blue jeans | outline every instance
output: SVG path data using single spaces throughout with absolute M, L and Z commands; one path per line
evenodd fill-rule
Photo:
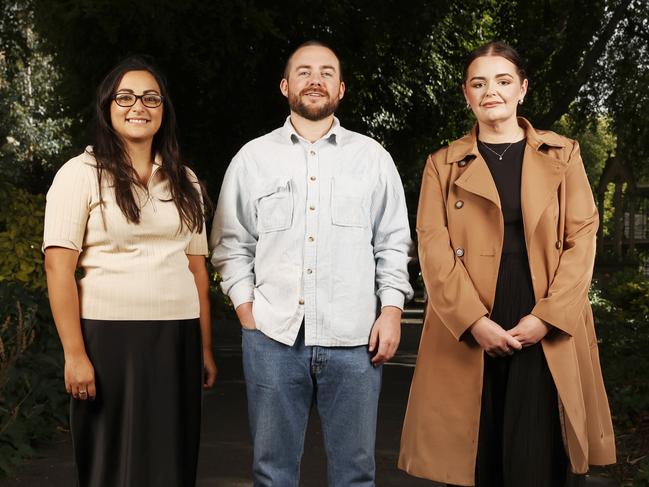
M 255 487 L 298 487 L 305 436 L 310 410 L 314 401 L 317 406 L 321 421 L 327 459 L 328 487 L 374 487 L 375 471 L 374 453 L 378 402 L 381 384 L 382 368 L 372 366 L 367 346 L 349 347 L 331 347 L 305 346 L 303 328 L 293 346 L 287 346 L 269 338 L 259 331 L 243 329 L 243 362 L 247 389 L 249 417 L 254 447 L 253 473 Z

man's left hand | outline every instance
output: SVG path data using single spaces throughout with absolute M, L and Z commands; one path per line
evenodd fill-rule
M 375 322 L 371 331 L 369 343 L 369 353 L 376 352 L 371 361 L 373 365 L 378 366 L 390 360 L 396 352 L 400 342 L 401 324 L 402 309 L 392 306 L 387 306 L 381 309 L 381 314 Z

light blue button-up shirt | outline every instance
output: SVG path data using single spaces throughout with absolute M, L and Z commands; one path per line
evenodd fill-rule
M 284 126 L 245 145 L 233 159 L 225 175 L 211 232 L 212 262 L 222 277 L 222 288 L 236 307 L 245 302 L 253 302 L 253 314 L 257 328 L 271 338 L 292 346 L 304 319 L 306 345 L 333 346 L 356 346 L 366 344 L 380 306 L 403 307 L 405 299 L 411 299 L 413 291 L 408 279 L 407 265 L 412 244 L 403 189 L 399 175 L 389 153 L 377 142 L 363 135 L 344 129 L 336 118 L 328 133 L 313 144 L 297 134 L 288 117 Z

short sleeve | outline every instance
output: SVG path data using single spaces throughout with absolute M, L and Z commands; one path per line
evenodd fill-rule
M 209 255 L 207 239 L 206 234 L 205 224 L 203 224 L 202 229 L 200 233 L 193 233 L 190 241 L 185 250 L 186 255 L 203 255 L 207 257 Z
M 90 172 L 83 162 L 75 159 L 69 161 L 59 169 L 47 194 L 42 251 L 49 247 L 63 247 L 81 252 L 88 218 L 91 200 L 91 181 L 89 180 Z
M 207 257 L 209 254 L 205 223 L 204 222 L 200 233 L 192 233 L 191 239 L 186 247 L 185 252 L 188 255 L 203 255 Z M 201 199 L 201 205 L 203 202 L 201 188 L 197 177 L 193 171 L 190 168 L 186 167 L 187 175 L 190 180 L 198 192 Z

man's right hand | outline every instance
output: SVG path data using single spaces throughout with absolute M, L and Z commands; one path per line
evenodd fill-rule
M 521 343 L 510 335 L 499 325 L 485 316 L 483 316 L 474 323 L 470 328 L 471 333 L 480 346 L 489 356 L 494 357 L 512 355 L 514 351 L 523 349 Z
M 248 302 L 240 305 L 236 309 L 236 313 L 241 325 L 243 328 L 252 330 L 256 329 L 256 326 L 252 311 L 252 302 Z

